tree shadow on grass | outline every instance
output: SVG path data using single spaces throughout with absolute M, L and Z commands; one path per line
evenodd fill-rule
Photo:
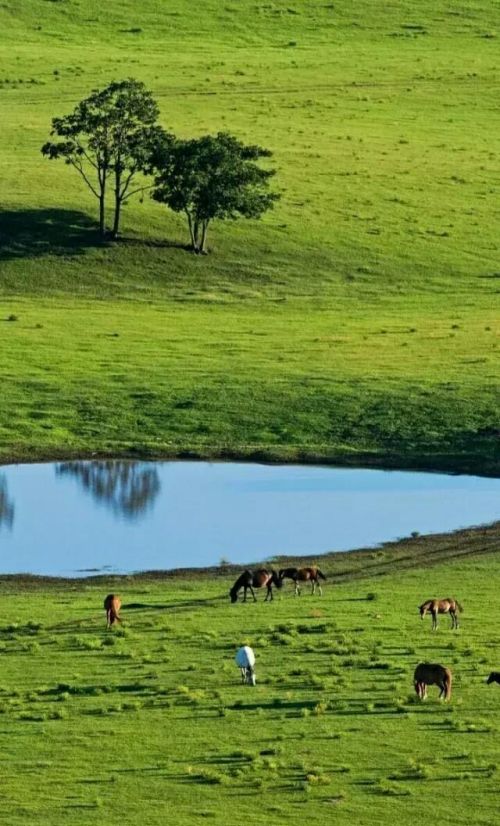
M 88 248 L 102 245 L 96 224 L 85 213 L 75 210 L 49 208 L 0 211 L 0 261 L 39 257 L 45 255 L 78 256 Z

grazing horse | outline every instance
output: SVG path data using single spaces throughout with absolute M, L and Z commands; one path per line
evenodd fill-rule
M 106 613 L 107 626 L 108 630 L 115 622 L 122 622 L 119 613 L 121 606 L 121 600 L 116 594 L 108 594 L 104 601 L 104 606 Z
M 414 674 L 414 682 L 415 690 L 419 699 L 424 700 L 427 696 L 427 685 L 437 685 L 440 689 L 440 693 L 439 698 L 445 697 L 448 701 L 451 696 L 451 691 L 452 675 L 450 669 L 439 664 L 420 663 L 416 668 Z
M 500 684 L 500 672 L 491 672 L 487 680 L 487 684 L 490 684 L 494 682 Z
M 322 595 L 322 588 L 319 580 L 326 580 L 326 578 L 319 568 L 315 567 L 306 567 L 302 568 L 293 568 L 281 569 L 279 572 L 280 581 L 286 578 L 292 579 L 295 585 L 295 595 L 300 595 L 300 588 L 298 583 L 301 582 L 310 581 L 312 585 L 312 594 L 314 594 L 317 585 L 320 596 Z
M 278 588 L 282 588 L 282 583 L 275 570 L 260 569 L 254 572 L 247 570 L 240 575 L 232 587 L 229 592 L 232 604 L 236 602 L 238 598 L 238 593 L 241 588 L 245 589 L 243 601 L 246 602 L 247 594 L 247 589 L 251 592 L 254 602 L 257 602 L 253 588 L 257 588 L 266 587 L 267 591 L 265 602 L 269 599 L 273 601 L 273 593 L 272 588 L 274 584 Z
M 422 621 L 429 611 L 432 616 L 432 630 L 437 630 L 437 615 L 442 614 L 449 613 L 451 618 L 452 628 L 457 629 L 459 626 L 457 613 L 464 610 L 458 601 L 452 598 L 440 599 L 432 599 L 425 602 L 419 607 L 420 614 Z
M 241 673 L 242 684 L 256 685 L 255 666 L 255 655 L 252 648 L 249 646 L 243 646 L 238 651 L 235 658 L 236 664 L 239 666 Z

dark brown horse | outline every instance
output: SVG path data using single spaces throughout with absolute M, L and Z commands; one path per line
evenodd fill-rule
M 245 589 L 243 601 L 246 602 L 247 592 L 249 589 L 253 597 L 254 602 L 257 602 L 253 588 L 257 588 L 266 587 L 267 591 L 265 602 L 269 599 L 273 601 L 273 593 L 272 589 L 274 584 L 278 588 L 282 588 L 282 583 L 275 570 L 269 569 L 260 569 L 253 572 L 249 570 L 244 571 L 238 578 L 232 587 L 229 592 L 232 604 L 238 600 L 238 593 L 241 588 Z
M 312 585 L 312 594 L 314 594 L 317 585 L 320 596 L 322 595 L 322 590 L 320 580 L 326 580 L 326 578 L 319 568 L 312 566 L 314 567 L 294 568 L 281 569 L 279 572 L 279 577 L 281 581 L 286 578 L 292 579 L 295 585 L 295 595 L 300 595 L 300 591 L 299 582 L 303 582 L 310 581 Z
M 458 601 L 452 598 L 444 599 L 432 599 L 423 603 L 418 609 L 422 620 L 428 612 L 432 614 L 432 630 L 437 630 L 437 618 L 438 614 L 444 614 L 449 613 L 451 618 L 452 628 L 458 628 L 459 626 L 457 613 L 464 610 Z
M 490 684 L 494 682 L 500 684 L 500 672 L 491 672 L 487 680 L 487 684 Z
M 107 628 L 109 629 L 115 622 L 122 622 L 119 613 L 121 606 L 121 600 L 116 594 L 108 594 L 104 601 L 104 606 L 106 613 Z
M 452 675 L 450 669 L 439 664 L 420 663 L 416 668 L 414 674 L 414 686 L 418 697 L 423 701 L 427 696 L 427 685 L 437 685 L 440 689 L 440 693 L 439 698 L 445 697 L 448 701 L 451 696 Z

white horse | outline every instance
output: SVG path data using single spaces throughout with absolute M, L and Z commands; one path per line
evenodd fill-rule
M 242 646 L 238 651 L 235 658 L 236 663 L 240 669 L 241 672 L 242 684 L 256 685 L 255 668 L 255 655 L 251 647 L 247 646 Z

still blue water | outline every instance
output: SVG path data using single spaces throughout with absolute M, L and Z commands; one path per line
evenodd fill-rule
M 193 462 L 73 462 L 54 464 L 0 466 L 0 573 L 28 572 L 49 575 L 82 576 L 95 570 L 117 572 L 213 565 L 225 559 L 235 563 L 260 562 L 279 554 L 315 554 L 366 547 L 416 532 L 439 532 L 500 519 L 500 479 L 358 469 Z

